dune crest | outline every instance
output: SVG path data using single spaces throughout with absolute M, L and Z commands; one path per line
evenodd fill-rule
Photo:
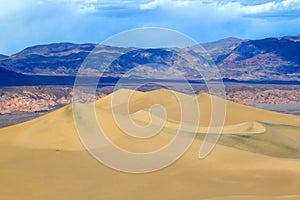
M 142 92 L 125 89 L 121 89 L 97 101 L 93 104 L 84 104 L 80 105 L 83 111 L 90 106 L 95 106 L 96 114 L 97 118 L 107 120 L 102 124 L 106 130 L 115 130 L 119 129 L 118 125 L 114 121 L 114 115 L 122 116 L 131 118 L 134 123 L 139 126 L 144 127 L 148 125 L 165 124 L 160 134 L 170 134 L 164 132 L 171 129 L 175 133 L 182 125 L 180 130 L 188 132 L 195 129 L 197 133 L 202 134 L 207 133 L 210 127 L 211 113 L 211 99 L 213 98 L 219 101 L 224 101 L 223 99 L 207 94 L 201 94 L 197 96 L 189 95 L 164 89 L 162 89 L 146 92 Z M 0 142 L 28 148 L 54 149 L 71 150 L 82 150 L 84 149 L 77 135 L 73 117 L 72 104 L 49 114 L 27 122 L 10 127 L 0 129 Z M 264 134 L 267 130 L 263 123 L 275 124 L 296 125 L 300 120 L 298 116 L 289 115 L 267 111 L 227 101 L 226 102 L 226 114 L 225 123 L 222 129 L 222 135 L 237 135 Z M 200 117 L 198 126 L 196 128 L 194 123 L 184 122 L 184 125 L 180 124 L 181 116 L 181 105 L 189 103 L 196 100 L 198 102 Z M 151 107 L 159 105 L 163 108 L 166 115 L 166 119 L 161 119 L 161 117 L 149 112 Z M 125 137 L 111 136 L 119 140 Z M 128 110 L 126 113 L 126 108 L 123 104 L 128 104 Z M 178 96 L 182 102 L 178 103 Z M 166 136 L 166 140 L 172 136 Z
M 74 109 L 69 105 L 46 115 L 24 123 L 0 129 L 0 193 L 2 199 L 22 199 L 26 200 L 39 199 L 121 199 L 190 199 L 209 200 L 226 199 L 230 200 L 241 199 L 250 200 L 284 199 L 299 200 L 300 174 L 300 117 L 267 111 L 231 102 L 206 94 L 194 96 L 162 89 L 149 92 L 140 92 L 128 90 L 120 90 L 101 99 L 92 104 L 76 104 L 76 113 L 87 125 L 92 119 L 89 114 L 94 114 L 97 118 L 99 124 L 113 144 L 130 152 L 144 153 L 154 151 L 165 146 L 178 134 L 185 134 L 189 138 L 190 131 L 195 129 L 195 137 L 191 145 L 179 160 L 167 167 L 152 173 L 136 175 L 121 173 L 105 166 L 92 157 L 85 149 L 77 132 L 73 117 Z M 211 153 L 203 160 L 199 159 L 198 154 L 204 138 L 210 127 L 212 98 L 217 102 L 226 103 L 225 121 L 219 141 Z M 114 119 L 129 120 L 142 129 L 149 126 L 154 130 L 158 130 L 157 134 L 147 135 L 142 131 L 138 133 L 141 137 L 136 138 L 126 133 Z M 182 115 L 180 106 L 187 106 L 197 101 L 200 115 L 195 128 L 195 117 L 192 112 L 186 117 L 184 122 L 180 125 Z M 125 100 L 130 99 L 127 107 Z M 107 150 L 103 145 L 102 150 Z

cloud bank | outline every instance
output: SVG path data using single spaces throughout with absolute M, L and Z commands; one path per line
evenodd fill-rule
M 134 28 L 152 26 L 170 28 L 186 34 L 199 42 L 203 42 L 210 41 L 232 36 L 236 37 L 254 39 L 273 36 L 292 35 L 296 35 L 300 34 L 300 0 L 276 0 L 272 1 L 266 0 L 256 0 L 252 1 L 240 0 L 165 0 L 117 0 L 113 1 L 103 0 L 30 0 L 26 1 L 18 0 L 11 0 L 9 1 L 1 0 L 3 6 L 0 7 L 0 23 L 1 27 L 0 38 L 0 53 L 11 54 L 31 45 L 65 41 L 80 43 L 87 42 L 100 43 L 108 37 L 119 32 Z

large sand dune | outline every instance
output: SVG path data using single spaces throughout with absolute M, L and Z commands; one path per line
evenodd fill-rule
M 96 115 L 100 124 L 109 139 L 116 145 L 128 151 L 143 153 L 156 150 L 168 144 L 175 136 L 179 129 L 184 133 L 188 133 L 193 127 L 194 114 L 185 117 L 184 126 L 180 127 L 181 113 L 180 106 L 188 105 L 195 101 L 199 103 L 200 118 L 196 130 L 196 137 L 192 144 L 182 157 L 170 166 L 155 172 L 142 174 L 132 174 L 120 172 L 106 167 L 95 159 L 86 151 L 79 138 L 74 122 L 72 104 L 51 113 L 24 123 L 0 129 L 0 199 L 22 199 L 26 200 L 39 199 L 104 199 L 176 199 L 243 200 L 256 199 L 269 200 L 278 199 L 296 200 L 300 199 L 300 137 L 300 117 L 267 111 L 242 105 L 204 94 L 195 97 L 167 90 L 162 89 L 148 92 L 141 92 L 126 90 L 120 90 L 103 98 L 92 104 L 77 104 L 79 110 L 77 114 L 84 116 L 85 111 L 95 105 Z M 225 103 L 227 107 L 224 126 L 218 143 L 208 157 L 201 160 L 198 156 L 200 147 L 207 132 L 211 121 L 211 104 L 212 100 Z M 164 125 L 158 134 L 148 139 L 140 138 L 135 138 L 124 133 L 115 122 L 115 118 L 122 119 L 129 116 L 136 125 L 144 128 L 151 122 L 154 130 L 157 126 Z M 162 105 L 166 112 L 166 119 L 156 114 L 156 105 Z M 123 100 L 131 93 L 128 115 L 126 104 Z M 118 98 L 113 100 L 115 94 Z M 176 97 L 180 97 L 180 103 Z

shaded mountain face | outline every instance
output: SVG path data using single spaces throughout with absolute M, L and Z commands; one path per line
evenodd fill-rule
M 97 56 L 97 61 L 101 61 L 103 63 L 98 63 L 85 70 L 85 75 L 93 75 L 97 74 L 99 65 L 107 65 L 106 61 L 109 61 L 109 57 L 121 55 L 125 50 L 124 48 L 111 47 L 102 45 L 88 44 L 57 43 L 53 44 L 45 45 L 40 45 L 32 47 L 27 48 L 20 52 L 0 62 L 0 66 L 20 73 L 36 74 L 53 75 L 76 75 L 78 69 L 90 52 L 96 48 L 94 52 L 95 56 Z
M 172 78 L 175 79 L 180 79 L 183 77 L 187 77 L 191 79 L 197 78 L 192 75 L 198 74 L 196 70 L 193 68 L 195 63 L 188 62 L 187 58 L 183 56 L 183 52 L 176 49 L 135 49 L 137 50 L 130 51 L 124 54 L 118 58 L 110 65 L 108 69 L 108 73 L 115 73 L 124 74 L 124 77 L 145 78 L 168 79 Z
M 12 83 L 13 82 L 17 80 L 22 80 L 25 76 L 21 74 L 5 69 L 1 67 L 0 68 L 0 77 L 1 75 L 0 82 L 0 86 L 5 85 L 11 85 Z
M 295 37 L 289 40 L 287 36 L 286 38 L 270 38 L 259 40 L 251 40 L 242 42 L 234 49 L 226 55 L 220 55 L 216 61 L 223 75 L 227 78 L 246 80 L 300 80 L 300 41 L 295 40 Z
M 0 60 L 2 60 L 8 57 L 8 56 L 1 54 L 0 55 Z
M 229 53 L 244 41 L 242 39 L 234 38 L 227 38 L 218 41 L 207 43 L 203 43 L 202 45 L 204 49 L 208 51 L 213 60 L 218 63 L 219 62 L 229 54 L 231 54 Z
M 298 36 L 287 36 L 283 37 L 283 38 L 296 42 L 300 42 L 300 35 L 296 35 Z
M 154 78 L 162 73 L 161 79 L 166 75 L 170 78 L 175 78 L 180 76 L 184 76 L 188 78 L 201 78 L 198 74 L 197 69 L 201 68 L 202 73 L 209 72 L 210 68 L 204 64 L 207 58 L 203 58 L 202 51 L 196 47 L 192 47 L 181 49 L 174 48 L 170 49 L 153 49 L 121 48 L 102 45 L 87 44 L 55 43 L 57 44 L 41 45 L 27 48 L 16 54 L 9 57 L 0 58 L 0 67 L 20 73 L 55 75 L 76 75 L 78 69 L 88 55 L 94 58 L 82 71 L 81 75 L 100 75 L 100 67 L 106 67 L 107 76 L 121 76 L 127 73 L 127 75 L 142 78 Z M 300 35 L 298 36 L 288 36 L 280 38 L 269 38 L 258 40 L 243 40 L 236 38 L 229 38 L 214 42 L 201 44 L 210 56 L 212 60 L 219 68 L 223 78 L 239 80 L 279 80 L 283 81 L 300 80 Z M 128 74 L 129 70 L 137 70 Z
M 3 87 L 12 86 L 26 86 L 47 85 L 61 85 L 59 86 L 66 85 L 73 85 L 74 83 L 75 78 L 71 76 L 48 76 L 30 75 L 26 75 L 19 73 L 0 67 L 0 87 L 5 86 Z
M 145 65 L 153 63 L 160 65 L 173 65 L 175 61 L 178 57 L 178 55 L 173 51 L 162 49 L 139 49 L 137 50 L 131 51 L 125 54 L 120 56 L 119 58 L 114 61 L 109 69 L 110 72 L 126 73 L 128 70 L 133 68 L 139 65 Z
M 77 66 L 81 64 L 83 60 L 94 47 L 95 45 L 91 44 L 87 44 L 79 45 L 67 43 L 61 43 L 59 44 L 40 45 L 27 48 L 22 51 L 18 53 L 13 55 L 6 59 L 1 61 L 0 66 L 20 73 L 39 74 L 75 74 Z

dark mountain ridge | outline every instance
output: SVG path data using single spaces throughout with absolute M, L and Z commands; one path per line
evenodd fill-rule
M 87 56 L 92 54 L 95 58 L 95 62 L 86 67 L 83 75 L 91 76 L 100 75 L 99 66 L 109 66 L 108 75 L 115 76 L 120 76 L 135 67 L 140 67 L 141 71 L 145 71 L 149 64 L 156 63 L 160 65 L 169 66 L 170 72 L 170 78 L 175 77 L 178 70 L 185 73 L 183 75 L 190 79 L 202 77 L 195 77 L 195 66 L 204 64 L 195 60 L 203 59 L 201 51 L 191 47 L 183 49 L 151 49 L 123 48 L 91 44 L 53 43 L 55 44 L 40 45 L 29 47 L 18 53 L 8 57 L 0 55 L 0 67 L 19 73 L 36 75 L 40 74 L 52 76 L 72 76 L 76 75 L 78 69 Z M 300 35 L 296 36 L 287 36 L 279 38 L 268 38 L 257 40 L 243 40 L 236 38 L 229 38 L 209 43 L 201 44 L 205 49 L 219 68 L 223 78 L 242 81 L 270 81 L 274 80 L 279 81 L 300 81 Z M 209 68 L 205 68 L 204 71 L 209 71 Z M 184 59 L 189 57 L 189 60 Z M 112 58 L 115 58 L 112 62 Z
M 0 60 L 2 60 L 8 57 L 7 55 L 0 54 Z

